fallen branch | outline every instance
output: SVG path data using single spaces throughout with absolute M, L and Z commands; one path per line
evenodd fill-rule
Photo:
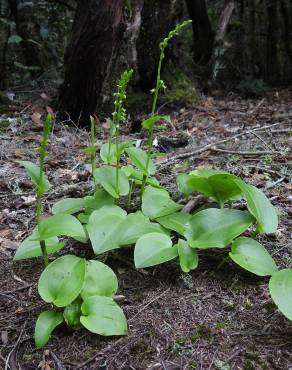
M 179 154 L 177 155 L 170 155 L 170 158 L 167 159 L 156 165 L 159 167 L 163 167 L 171 165 L 175 161 L 188 158 L 193 157 L 204 152 L 205 151 L 209 150 L 214 147 L 215 147 L 219 144 L 221 144 L 234 140 L 239 137 L 259 131 L 265 130 L 276 126 L 282 124 L 279 122 L 272 124 L 246 131 L 235 135 L 226 139 L 219 140 L 219 141 L 208 144 L 203 147 L 193 151 Z
M 213 147 L 209 149 L 212 151 L 218 152 L 231 154 L 246 155 L 250 156 L 255 155 L 257 156 L 262 155 L 279 155 L 283 154 L 281 152 L 273 151 L 239 151 L 223 149 Z

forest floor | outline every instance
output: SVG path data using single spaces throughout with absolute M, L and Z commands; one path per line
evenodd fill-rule
M 22 169 L 13 161 L 18 160 L 38 160 L 37 150 L 42 128 L 38 111 L 42 105 L 36 98 L 33 103 L 24 101 L 14 112 L 0 117 L 0 297 L 0 369 L 114 369 L 215 369 L 219 370 L 238 369 L 292 369 L 292 324 L 276 308 L 269 297 L 267 279 L 248 274 L 228 261 L 221 263 L 228 251 L 201 250 L 199 267 L 191 273 L 183 274 L 175 262 L 163 264 L 142 273 L 131 267 L 132 253 L 124 252 L 120 261 L 108 256 L 107 262 L 118 275 L 120 303 L 126 314 L 129 324 L 129 336 L 118 338 L 103 338 L 82 330 L 74 332 L 62 326 L 57 329 L 44 350 L 36 350 L 33 339 L 35 321 L 39 313 L 48 306 L 38 296 L 36 284 L 43 266 L 40 259 L 13 262 L 13 256 L 19 244 L 33 228 L 35 199 L 33 187 Z M 277 233 L 258 238 L 267 248 L 281 267 L 292 267 L 291 248 L 291 185 L 289 174 L 291 168 L 292 92 L 285 90 L 270 93 L 258 99 L 242 99 L 236 96 L 205 98 L 196 109 L 172 113 L 172 122 L 156 130 L 157 151 L 166 153 L 158 159 L 158 178 L 171 192 L 176 201 L 183 197 L 175 191 L 175 178 L 178 173 L 189 171 L 199 166 L 224 169 L 263 189 L 279 211 L 280 223 Z M 53 188 L 46 198 L 46 215 L 53 203 L 62 197 L 86 195 L 91 189 L 89 168 L 84 149 L 89 143 L 89 133 L 64 123 L 54 126 L 45 168 Z M 76 242 L 69 242 L 64 251 L 92 257 L 91 250 Z M 123 132 L 124 137 L 145 142 L 145 133 L 131 133 L 130 124 Z M 101 125 L 98 134 L 100 142 L 106 138 L 106 129 Z

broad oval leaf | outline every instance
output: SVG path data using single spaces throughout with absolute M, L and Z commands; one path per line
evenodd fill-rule
M 179 204 L 170 199 L 169 193 L 164 189 L 155 188 L 150 186 L 146 188 L 142 197 L 142 212 L 149 217 L 153 219 L 165 216 L 175 212 L 181 209 L 182 205 Z
M 259 276 L 268 276 L 273 274 L 278 269 L 273 259 L 265 248 L 261 244 L 254 240 L 250 238 L 246 237 L 240 237 L 235 240 L 232 245 L 231 250 L 229 254 L 230 258 L 237 264 L 246 270 L 255 274 Z
M 231 241 L 242 233 L 251 225 L 254 220 L 252 216 L 246 211 L 242 211 L 231 209 L 219 209 L 211 208 L 199 212 L 192 216 L 186 228 L 185 235 L 190 246 L 194 248 L 208 249 L 209 248 L 223 248 L 228 245 Z
M 137 168 L 141 170 L 144 174 L 149 175 L 154 175 L 156 171 L 155 164 L 150 158 L 149 162 L 148 171 L 146 171 L 147 157 L 147 153 L 141 149 L 133 147 L 131 148 L 126 149 L 126 152 L 133 163 Z
M 122 310 L 116 303 L 113 299 L 109 297 L 97 296 L 92 296 L 84 301 L 81 308 L 83 314 L 80 318 L 82 325 L 88 330 L 93 333 L 98 334 L 104 336 L 123 335 L 127 335 L 127 321 L 125 316 Z
M 171 239 L 166 235 L 158 233 L 149 233 L 139 238 L 135 246 L 134 253 L 134 260 L 136 268 L 143 268 L 152 266 L 160 264 L 171 260 L 177 257 L 178 255 L 177 247 L 173 247 Z
M 36 227 L 33 231 L 31 235 L 26 238 L 20 245 L 15 253 L 14 260 L 19 260 L 32 258 L 42 256 L 42 253 L 39 240 L 38 240 L 38 228 Z M 60 243 L 57 237 L 52 237 L 45 240 L 47 252 L 49 254 L 55 253 L 64 247 L 64 243 Z
M 187 224 L 190 220 L 191 219 L 191 215 L 187 213 L 183 212 L 176 212 L 178 213 L 173 213 L 169 215 L 162 217 L 156 219 L 156 221 L 160 223 L 161 225 L 167 229 L 176 231 L 178 233 L 182 235 L 184 235 L 185 229 Z
M 152 116 L 142 122 L 142 126 L 147 129 L 149 130 L 153 129 L 153 126 L 159 121 L 163 120 L 171 123 L 170 116 L 155 115 L 153 116 Z
M 277 230 L 278 224 L 278 216 L 275 207 L 271 203 L 264 193 L 259 189 L 252 185 L 246 183 L 240 179 L 234 179 L 234 181 L 241 189 L 247 202 L 247 206 L 249 211 L 256 219 L 258 223 L 257 230 L 261 233 L 266 233 L 268 234 L 273 233 Z
M 92 296 L 105 296 L 112 297 L 116 292 L 118 288 L 118 281 L 116 276 L 112 269 L 103 263 L 95 260 L 91 260 L 86 262 L 85 282 L 83 288 L 81 292 L 81 296 L 83 300 L 84 300 Z
M 290 320 L 292 320 L 292 270 L 290 267 L 289 269 L 285 269 L 275 272 L 270 279 L 269 284 L 269 288 L 271 296 L 273 300 L 278 307 L 281 312 Z
M 42 312 L 39 316 L 36 322 L 35 329 L 34 337 L 36 346 L 39 349 L 45 346 L 55 328 L 63 322 L 63 317 L 62 313 L 47 310 L 47 311 Z
M 27 173 L 36 187 L 39 187 L 42 194 L 46 192 L 50 189 L 50 184 L 45 174 L 44 173 L 40 182 L 40 170 L 39 166 L 38 166 L 32 162 L 28 161 L 17 161 L 17 163 L 18 163 L 24 167 Z
M 80 240 L 86 240 L 87 236 L 82 225 L 74 216 L 67 214 L 58 214 L 47 218 L 42 221 L 41 222 L 38 229 L 39 233 L 39 240 L 45 240 L 52 237 L 57 236 L 68 236 Z
M 92 245 L 95 254 L 99 254 L 119 247 L 120 236 L 118 230 L 121 224 L 126 218 L 127 214 L 123 209 L 117 206 L 105 206 L 98 210 L 93 212 L 90 217 L 86 226 Z
M 85 206 L 84 198 L 65 198 L 67 199 L 62 199 L 55 203 L 52 208 L 52 212 L 54 215 L 59 214 L 69 214 L 71 215 L 76 213 L 82 210 Z
M 118 233 L 120 236 L 119 241 L 119 245 L 121 246 L 134 244 L 144 234 L 156 232 L 160 233 L 167 234 L 166 230 L 162 228 L 159 224 L 155 223 L 149 221 L 149 218 L 144 215 L 141 211 L 137 211 L 137 212 L 129 214 L 126 218 L 121 224 L 119 228 Z
M 198 254 L 196 249 L 190 247 L 186 241 L 181 239 L 179 239 L 177 246 L 178 250 L 178 254 L 180 263 L 180 266 L 183 272 L 187 273 L 197 268 L 199 260 L 198 259 Z
M 129 182 L 127 177 L 121 169 L 117 170 L 119 171 L 118 193 L 116 187 L 116 168 L 109 166 L 104 166 L 99 168 L 94 171 L 94 177 L 97 183 L 101 185 L 111 196 L 117 199 L 120 196 L 128 195 L 129 191 Z
M 45 302 L 52 303 L 58 307 L 64 307 L 74 301 L 80 293 L 83 287 L 85 275 L 85 260 L 73 255 L 66 255 L 57 259 L 48 265 L 42 273 L 38 283 L 38 290 L 40 295 Z

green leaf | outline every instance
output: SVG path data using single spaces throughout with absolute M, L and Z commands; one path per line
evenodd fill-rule
M 187 224 L 190 220 L 191 219 L 191 215 L 187 213 L 183 212 L 176 212 L 178 213 L 173 213 L 169 215 L 162 217 L 157 218 L 156 221 L 160 223 L 161 225 L 167 229 L 173 230 L 182 235 L 184 235 L 185 229 Z
M 63 316 L 67 325 L 70 327 L 74 329 L 78 329 L 80 326 L 81 306 L 83 301 L 82 301 L 80 297 L 77 297 L 74 301 L 67 306 L 66 307 L 63 313 Z
M 84 199 L 82 198 L 65 198 L 67 199 L 62 199 L 55 203 L 52 208 L 52 212 L 54 215 L 59 214 L 69 214 L 71 215 L 76 213 L 80 211 L 84 208 L 85 204 Z
M 117 206 L 105 206 L 100 209 L 92 213 L 86 226 L 92 245 L 95 254 L 99 254 L 119 247 L 120 236 L 118 232 L 120 224 L 125 220 L 127 215 L 125 211 L 121 208 Z
M 180 264 L 180 266 L 183 272 L 187 273 L 197 268 L 198 266 L 198 257 L 197 250 L 193 248 L 191 248 L 185 240 L 179 239 L 177 246 Z
M 92 296 L 84 301 L 81 308 L 83 315 L 80 319 L 81 322 L 84 327 L 91 332 L 104 336 L 123 335 L 127 335 L 127 321 L 125 316 L 121 308 L 115 303 L 113 299 L 109 297 L 97 296 Z
M 176 258 L 178 255 L 177 247 L 173 247 L 171 239 L 166 235 L 158 233 L 149 233 L 140 237 L 135 246 L 134 254 L 135 268 L 143 268 L 152 266 L 160 264 Z
M 67 214 L 57 214 L 41 221 L 39 228 L 39 240 L 45 240 L 52 237 L 57 236 L 68 236 L 73 238 L 84 239 L 86 240 L 87 236 L 82 225 L 74 216 Z
M 50 187 L 50 185 L 47 178 L 45 174 L 43 174 L 42 179 L 42 181 L 40 181 L 40 168 L 36 165 L 33 163 L 29 161 L 15 161 L 24 167 L 26 171 L 26 172 L 31 179 L 33 183 L 36 187 L 40 187 L 40 190 L 42 194 L 48 191 Z
M 246 183 L 240 179 L 234 179 L 234 181 L 241 189 L 247 202 L 247 206 L 249 211 L 256 219 L 258 223 L 257 230 L 261 233 L 266 233 L 268 234 L 273 233 L 277 230 L 278 224 L 278 216 L 275 208 L 270 202 L 263 192 L 254 186 Z
M 292 268 L 289 269 L 285 269 L 275 272 L 270 279 L 269 284 L 269 288 L 271 296 L 273 300 L 285 317 L 292 321 Z
M 101 146 L 100 152 L 100 156 L 103 162 L 111 164 L 116 164 L 117 158 L 123 153 L 125 149 L 132 146 L 134 144 L 130 141 L 124 141 L 126 142 L 119 143 L 118 148 L 119 146 L 118 155 L 117 155 L 115 142 L 114 141 L 111 145 L 110 154 L 109 151 L 109 143 L 106 143 Z
M 55 328 L 63 322 L 63 317 L 61 313 L 52 311 L 43 311 L 39 316 L 36 322 L 35 328 L 35 332 L 34 336 L 36 347 L 39 349 L 45 346 Z
M 211 176 L 216 175 L 226 174 L 230 175 L 229 173 L 223 170 L 218 170 L 210 168 L 199 168 L 201 169 L 197 169 L 190 172 L 190 175 L 199 176 L 197 177 L 207 178 Z
M 118 286 L 118 281 L 116 276 L 112 269 L 103 263 L 95 260 L 91 260 L 86 262 L 85 282 L 83 288 L 81 292 L 81 296 L 83 301 L 92 296 L 106 296 L 111 297 L 117 292 Z
M 136 185 L 140 186 L 142 184 L 143 178 L 143 174 L 141 171 L 137 170 L 130 166 L 123 166 L 121 169 L 125 174 L 128 178 L 134 181 Z M 151 186 L 161 188 L 161 187 L 158 180 L 156 178 L 148 176 L 146 180 L 146 184 Z
M 247 211 L 242 211 L 230 209 L 217 209 L 211 208 L 199 212 L 192 216 L 188 225 L 186 228 L 185 235 L 190 246 L 194 248 L 206 249 L 211 248 L 222 248 L 226 246 L 235 238 L 245 231 L 252 223 L 254 219 Z
M 175 203 L 170 197 L 169 193 L 165 190 L 152 187 L 147 187 L 144 192 L 142 199 L 142 212 L 149 217 L 153 219 L 165 216 L 175 212 L 181 209 L 182 205 Z
M 119 241 L 119 246 L 134 244 L 142 235 L 155 232 L 160 233 L 166 234 L 166 232 L 159 224 L 150 222 L 148 217 L 146 217 L 142 212 L 138 211 L 135 213 L 129 214 L 126 218 L 121 224 L 117 232 L 120 236 Z
M 53 304 L 58 307 L 65 307 L 75 300 L 80 293 L 83 287 L 85 275 L 85 260 L 73 255 L 66 255 L 57 259 L 48 265 L 42 273 L 38 283 L 38 290 L 41 297 L 45 302 Z
M 191 194 L 194 190 L 192 186 L 188 184 L 188 179 L 189 181 L 192 177 L 191 175 L 185 174 L 179 174 L 176 178 L 177 187 L 180 192 L 187 196 Z
M 149 164 L 148 171 L 146 171 L 147 157 L 147 153 L 141 149 L 133 147 L 131 148 L 126 149 L 126 152 L 133 163 L 133 164 L 145 174 L 150 175 L 154 175 L 156 171 L 155 165 L 151 159 L 149 160 Z
M 129 194 L 129 183 L 128 179 L 124 173 L 119 168 L 119 194 L 117 193 L 116 188 L 116 168 L 109 166 L 104 166 L 99 168 L 94 171 L 94 177 L 97 183 L 101 185 L 111 196 L 115 198 L 119 198 L 120 194 L 122 196 Z
M 212 198 L 216 201 L 222 206 L 228 200 L 232 199 L 237 198 L 242 194 L 242 191 L 233 180 L 236 179 L 236 176 L 226 173 L 220 173 L 205 177 L 201 177 L 198 175 L 191 175 L 189 179 L 186 180 L 187 185 L 193 189 L 193 191 L 197 191 L 202 193 Z
M 108 194 L 109 193 L 102 189 L 97 189 L 94 194 L 94 196 L 88 196 L 84 197 L 84 204 L 87 212 L 92 212 L 93 210 L 97 210 L 107 205 L 113 205 L 115 201 L 113 197 Z
M 14 260 L 19 260 L 32 258 L 42 256 L 42 253 L 40 245 L 38 233 L 38 228 L 36 227 L 33 231 L 31 235 L 26 238 L 20 245 L 15 253 Z M 45 240 L 47 252 L 49 254 L 55 253 L 64 247 L 64 243 L 59 243 L 58 237 L 52 237 Z
M 237 264 L 246 270 L 255 274 L 259 276 L 265 276 L 272 275 L 278 269 L 273 259 L 265 248 L 261 244 L 254 240 L 250 238 L 246 237 L 240 237 L 235 240 L 232 245 L 231 250 L 229 254 L 230 258 Z
M 151 117 L 143 121 L 142 124 L 143 127 L 149 130 L 151 130 L 155 124 L 159 121 L 163 120 L 168 122 L 172 122 L 171 121 L 169 116 L 155 115 L 156 116 L 151 116 Z

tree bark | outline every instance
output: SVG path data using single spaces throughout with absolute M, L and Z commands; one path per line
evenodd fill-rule
M 214 37 L 215 35 L 212 29 L 207 10 L 206 1 L 204 0 L 186 0 L 186 2 L 189 14 L 193 22 L 192 24 L 193 28 L 194 44 L 194 61 L 199 65 L 203 66 L 208 63 L 211 57 L 213 49 Z
M 60 91 L 58 107 L 60 114 L 67 113 L 74 122 L 80 125 L 87 125 L 90 116 L 95 112 L 96 108 L 101 112 L 110 113 L 112 106 L 112 95 L 116 81 L 124 69 L 132 67 L 135 71 L 132 85 L 148 91 L 153 87 L 159 55 L 159 42 L 171 30 L 182 8 L 182 2 L 178 0 L 131 0 L 132 14 L 123 13 L 124 0 L 91 0 L 86 2 L 81 1 L 78 6 L 73 25 L 71 40 L 66 50 L 64 63 L 65 67 L 65 79 Z
M 71 40 L 67 48 L 64 61 L 65 69 L 65 77 L 64 82 L 60 90 L 59 103 L 59 110 L 67 113 L 74 122 L 79 122 L 85 125 L 89 122 L 89 117 L 95 110 L 98 101 L 102 101 L 103 97 L 101 95 L 103 84 L 106 77 L 111 71 L 111 66 L 113 62 L 114 49 L 118 47 L 118 43 L 121 38 L 121 24 L 122 18 L 123 0 L 92 0 L 88 1 L 80 1 L 76 13 L 73 25 Z

